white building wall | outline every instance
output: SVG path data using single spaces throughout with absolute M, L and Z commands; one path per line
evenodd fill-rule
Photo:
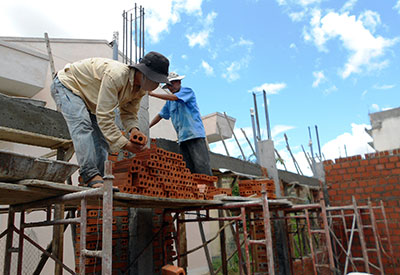
M 113 51 L 106 40 L 88 40 L 66 39 L 50 39 L 51 48 L 54 61 L 55 71 L 62 69 L 68 63 L 91 57 L 101 57 L 112 58 Z M 47 55 L 46 45 L 43 38 L 30 38 L 0 37 L 0 39 L 11 43 L 15 43 L 43 54 Z M 161 120 L 158 124 L 150 129 L 150 138 L 163 138 L 171 140 L 177 140 L 176 133 L 170 120 Z M 49 149 L 18 144 L 0 141 L 0 149 L 4 149 L 33 156 L 41 156 L 49 152 Z M 204 251 L 201 250 L 189 255 L 189 270 L 192 270 L 191 274 L 204 274 L 207 269 L 205 260 Z M 45 87 L 31 98 L 45 101 L 47 108 L 55 109 L 55 104 L 50 94 L 50 88 L 52 80 L 50 67 L 47 72 L 47 77 L 45 83 Z M 70 230 L 69 226 L 65 234 L 64 247 L 64 263 L 68 266 L 74 268 L 75 263 Z M 36 236 L 40 245 L 45 248 L 53 236 L 51 227 L 44 227 L 35 230 Z M 188 247 L 191 248 L 200 244 L 200 237 L 197 224 L 188 224 Z M 165 103 L 165 101 L 153 97 L 149 97 L 149 115 L 150 121 L 160 111 Z M 37 221 L 45 218 L 45 213 L 43 212 L 32 212 L 26 216 L 26 221 Z M 54 269 L 53 260 L 49 259 L 41 274 L 54 274 Z M 0 215 L 0 232 L 6 229 L 7 223 L 7 215 Z M 208 240 L 211 234 L 207 222 L 204 226 Z M 19 215 L 17 214 L 15 219 L 17 227 L 19 227 Z M 77 183 L 77 175 L 73 175 L 73 182 Z M 163 89 L 158 89 L 158 93 L 167 93 Z M 0 258 L 4 257 L 4 251 L 0 250 Z M 70 162 L 77 163 L 74 157 Z M 0 242 L 5 242 L 5 237 Z M 14 265 L 16 260 L 13 256 Z
M 395 108 L 381 112 L 370 114 L 371 125 L 372 127 L 371 131 L 373 139 L 374 148 L 378 151 L 392 150 L 400 148 L 400 108 Z

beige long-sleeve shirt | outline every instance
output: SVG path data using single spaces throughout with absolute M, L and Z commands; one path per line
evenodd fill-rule
M 135 70 L 131 68 L 127 65 L 114 60 L 103 58 L 89 58 L 71 64 L 67 64 L 57 75 L 62 84 L 83 99 L 88 109 L 91 113 L 96 115 L 99 127 L 109 144 L 111 152 L 117 152 L 128 143 L 128 139 L 124 137 L 115 123 L 115 108 L 119 107 L 123 126 L 128 132 L 133 128 L 139 128 L 137 112 L 138 113 L 142 97 L 147 93 L 143 90 L 133 89 L 134 85 L 134 78 Z

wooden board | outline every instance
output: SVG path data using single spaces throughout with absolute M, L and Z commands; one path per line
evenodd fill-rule
M 16 183 L 6 183 L 0 182 L 0 205 L 14 205 L 27 203 L 71 193 L 82 191 L 90 189 L 85 187 L 73 186 L 64 184 L 45 181 L 35 180 L 23 180 Z M 114 206 L 149 208 L 178 208 L 190 206 L 202 206 L 221 205 L 222 201 L 210 200 L 193 200 L 179 199 L 161 198 L 116 192 L 114 195 Z M 101 203 L 99 199 L 91 198 L 87 203 L 98 205 Z M 66 203 L 66 206 L 77 206 L 81 203 L 79 200 Z

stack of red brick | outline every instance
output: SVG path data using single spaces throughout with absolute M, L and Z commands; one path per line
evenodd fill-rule
M 216 188 L 214 184 L 219 178 L 201 174 L 191 174 L 184 161 L 182 155 L 167 151 L 159 148 L 153 143 L 150 148 L 138 153 L 132 158 L 114 162 L 113 165 L 114 185 L 119 187 L 121 192 L 166 198 L 187 199 L 213 199 L 213 195 L 224 194 L 231 195 L 231 190 L 224 188 Z
M 128 224 L 128 212 L 127 208 L 114 208 L 113 212 L 112 231 L 113 229 L 112 238 L 113 255 L 112 264 L 113 273 L 121 274 L 126 270 L 128 262 L 129 233 Z M 95 206 L 87 206 L 87 220 L 86 249 L 93 250 L 102 250 L 102 212 L 101 207 Z M 101 259 L 96 257 L 87 257 L 85 265 L 85 274 L 96 274 L 101 272 Z M 79 273 L 80 242 L 80 226 L 78 224 L 77 229 L 75 250 L 76 272 Z
M 154 274 L 159 274 L 162 267 L 163 267 L 164 263 L 163 259 L 165 258 L 167 263 L 172 263 L 172 260 L 176 253 L 173 247 L 175 229 L 173 221 L 171 214 L 167 214 L 163 215 L 163 209 L 155 209 L 153 219 L 153 233 L 156 234 L 161 230 L 160 235 L 159 233 L 153 241 L 153 258 Z
M 272 179 L 252 179 L 250 180 L 240 180 L 238 186 L 239 186 L 239 190 L 240 196 L 247 197 L 252 196 L 256 197 L 260 197 L 261 196 L 262 186 L 265 185 L 268 199 L 275 199 L 276 197 L 274 182 Z

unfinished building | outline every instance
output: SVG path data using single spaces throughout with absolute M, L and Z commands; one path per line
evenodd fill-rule
M 105 188 L 91 189 L 75 186 L 73 173 L 78 167 L 71 162 L 72 144 L 65 122 L 47 95 L 52 76 L 47 72 L 43 82 L 31 84 L 32 93 L 39 92 L 34 98 L 49 102 L 49 109 L 36 102 L 0 94 L 0 137 L 3 142 L 0 159 L 0 201 L 4 227 L 0 235 L 4 245 L 2 269 L 4 274 L 41 274 L 48 258 L 53 264 L 50 273 L 93 274 L 166 274 L 168 268 L 170 274 L 219 274 L 346 274 L 352 271 L 366 272 L 374 274 L 400 274 L 400 226 L 400 149 L 395 149 L 362 156 L 355 156 L 323 162 L 324 174 L 321 180 L 276 169 L 272 140 L 261 142 L 259 149 L 263 157 L 261 165 L 210 152 L 213 177 L 189 173 L 180 155 L 179 148 L 165 129 L 152 133 L 153 140 L 146 154 L 131 156 L 123 152 L 109 157 Z M 61 68 L 66 63 L 93 53 L 90 45 L 101 48 L 97 54 L 111 56 L 112 48 L 105 41 L 50 40 L 55 58 L 55 68 Z M 21 41 L 40 50 L 37 57 L 48 62 L 45 39 L 3 38 L 4 44 Z M 52 236 L 41 244 L 28 234 L 30 228 L 45 226 L 53 228 Z M 7 95 L 20 95 L 19 91 L 29 91 L 24 85 L 16 87 L 0 81 L 0 91 L 11 91 Z M 141 110 L 141 123 L 148 125 L 149 103 L 144 99 Z M 79 50 L 80 56 L 68 57 L 75 46 L 81 49 L 88 46 L 87 52 Z M 32 250 L 41 255 L 27 265 Z M 120 186 L 121 192 L 113 193 L 110 188 L 113 183 Z M 191 264 L 201 257 L 202 261 L 196 267 Z M 70 250 L 64 253 L 64 246 L 71 246 Z M 30 216 L 33 211 L 41 215 Z M 7 76 L 8 83 L 13 79 Z

